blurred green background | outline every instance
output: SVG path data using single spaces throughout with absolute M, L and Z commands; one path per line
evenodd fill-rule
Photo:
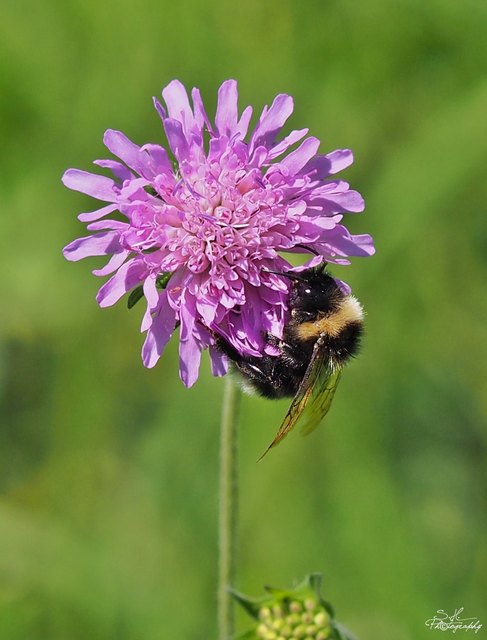
M 119 128 L 138 143 L 163 141 L 162 127 L 150 101 L 173 77 L 201 89 L 210 114 L 214 112 L 217 86 L 229 76 L 239 79 L 240 105 L 253 104 L 258 111 L 280 91 L 294 95 L 293 129 L 308 126 L 321 139 L 323 151 L 351 146 L 357 162 L 345 175 L 367 200 L 367 214 L 349 219 L 350 229 L 375 235 L 377 256 L 333 271 L 351 284 L 367 310 L 367 335 L 361 356 L 347 371 L 326 425 L 306 440 L 294 434 L 258 465 L 256 460 L 277 429 L 288 404 L 246 397 L 241 412 L 241 525 L 238 588 L 258 596 L 264 584 L 286 586 L 313 570 L 325 573 L 325 594 L 335 605 L 339 617 L 363 640 L 416 640 L 437 635 L 423 624 L 440 608 L 449 612 L 460 606 L 487 625 L 485 602 L 487 563 L 485 492 L 487 376 L 486 316 L 487 236 L 486 212 L 487 4 L 482 0 L 314 1 L 310 0 L 182 1 L 7 0 L 0 8 L 0 155 L 2 295 L 0 362 L 0 638 L 7 640 L 153 640 L 162 638 L 207 639 L 215 638 L 218 428 L 223 382 L 212 378 L 205 358 L 197 386 L 186 391 L 178 379 L 175 340 L 154 371 L 145 371 L 140 360 L 140 305 L 128 313 L 124 303 L 101 311 L 93 298 L 102 281 L 89 274 L 98 261 L 69 264 L 61 257 L 61 247 L 85 231 L 75 214 L 93 208 L 91 200 L 61 187 L 60 176 L 68 166 L 89 169 L 92 159 L 106 156 L 101 140 L 105 128 Z

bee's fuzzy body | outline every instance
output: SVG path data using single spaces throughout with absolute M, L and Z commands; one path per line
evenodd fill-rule
M 289 303 L 290 318 L 284 329 L 282 340 L 272 336 L 267 337 L 269 343 L 279 350 L 279 355 L 242 356 L 227 342 L 219 337 L 217 343 L 222 351 L 227 355 L 243 378 L 244 386 L 247 390 L 253 390 L 268 398 L 292 397 L 296 394 L 305 375 L 316 343 L 320 339 L 319 347 L 323 350 L 331 368 L 342 368 L 350 358 L 357 354 L 363 329 L 363 311 L 361 305 L 354 297 L 344 294 L 333 278 L 322 268 L 305 270 L 298 274 L 283 274 L 292 279 Z

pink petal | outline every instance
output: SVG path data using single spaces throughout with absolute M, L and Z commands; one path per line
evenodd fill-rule
M 163 107 L 159 100 L 157 98 L 153 97 L 153 103 L 163 123 L 167 116 L 166 112 Z
M 147 271 L 147 267 L 142 259 L 135 258 L 121 266 L 117 273 L 104 284 L 98 292 L 96 299 L 101 307 L 106 307 L 114 304 L 126 293 L 132 289 L 142 281 Z
M 300 140 L 308 133 L 308 129 L 306 127 L 305 129 L 297 130 L 292 131 L 290 134 L 280 141 L 277 145 L 273 147 L 269 153 L 269 159 L 273 159 L 277 157 L 283 153 L 291 146 Z
M 225 375 L 228 371 L 228 361 L 226 357 L 214 346 L 210 345 L 209 349 L 209 353 L 211 362 L 212 375 L 219 377 Z
M 339 279 L 335 278 L 334 279 L 336 283 L 344 294 L 346 295 L 350 295 L 352 291 L 351 287 L 345 282 Z
M 173 332 L 177 321 L 176 313 L 169 305 L 167 299 L 167 293 L 165 290 L 160 293 L 159 308 L 156 317 L 153 319 L 152 324 L 147 334 L 142 350 L 142 358 L 144 366 L 148 368 L 153 368 L 161 356 L 165 347 Z
M 83 213 L 79 214 L 78 217 L 79 221 L 88 222 L 92 221 L 97 220 L 110 213 L 117 209 L 118 205 L 112 204 L 113 205 L 108 205 L 104 207 L 91 212 Z
M 324 213 L 331 213 L 350 212 L 348 213 L 362 212 L 365 207 L 365 203 L 361 194 L 353 190 L 349 190 L 343 193 L 329 193 L 315 197 L 309 199 L 310 204 L 313 208 L 320 207 Z
M 194 116 L 196 125 L 198 129 L 202 132 L 205 126 L 210 133 L 214 133 L 210 122 L 205 110 L 202 98 L 199 89 L 193 87 L 192 93 L 192 97 L 194 108 Z
M 191 108 L 186 90 L 183 84 L 178 80 L 174 80 L 162 90 L 162 94 L 167 106 L 169 118 L 181 122 L 185 136 L 188 137 L 190 133 L 194 131 L 196 123 L 193 112 Z
M 130 226 L 128 223 L 120 221 L 109 219 L 104 219 L 93 222 L 87 225 L 87 230 L 117 230 L 121 231 L 124 230 L 128 230 Z
M 140 148 L 146 158 L 146 177 L 152 179 L 161 174 L 166 174 L 173 175 L 173 169 L 167 153 L 165 149 L 159 145 L 153 144 L 146 144 Z
M 219 135 L 225 135 L 231 138 L 237 125 L 238 112 L 237 103 L 238 99 L 237 82 L 234 80 L 226 80 L 220 87 L 218 93 L 218 100 L 215 121 Z
M 95 160 L 93 163 L 98 166 L 109 169 L 115 176 L 118 179 L 122 182 L 126 180 L 130 180 L 135 177 L 133 173 L 123 164 L 119 162 L 112 160 L 107 159 L 107 160 L 102 159 L 100 160 Z
M 264 109 L 260 120 L 252 137 L 251 143 L 252 149 L 259 145 L 263 145 L 270 148 L 279 132 L 293 111 L 293 101 L 292 97 L 285 94 L 279 94 L 274 100 L 269 110 Z
M 295 174 L 315 155 L 321 142 L 315 137 L 310 137 L 303 141 L 299 147 L 280 162 L 277 166 L 285 168 L 291 176 Z
M 310 161 L 303 171 L 303 173 L 312 173 L 314 178 L 323 179 L 340 171 L 350 166 L 353 162 L 353 154 L 351 150 L 347 149 L 339 149 L 325 155 L 318 156 L 314 159 Z
M 129 255 L 131 251 L 125 250 L 118 253 L 114 254 L 103 268 L 93 270 L 92 273 L 97 276 L 104 276 L 114 272 L 121 266 Z
M 103 139 L 104 143 L 111 152 L 125 162 L 125 164 L 136 171 L 140 175 L 146 177 L 146 166 L 141 160 L 141 156 L 140 147 L 131 141 L 126 135 L 119 131 L 108 129 L 105 133 Z
M 70 261 L 76 261 L 88 257 L 117 253 L 121 251 L 120 238 L 118 231 L 107 231 L 101 233 L 77 239 L 66 246 L 63 250 L 63 254 L 66 259 Z
M 93 197 L 100 200 L 104 200 L 108 202 L 117 202 L 119 190 L 113 180 L 107 177 L 76 169 L 69 169 L 64 174 L 62 178 L 63 184 L 67 187 Z
M 372 237 L 367 234 L 355 235 L 351 234 L 343 225 L 337 225 L 334 230 L 325 233 L 321 242 L 314 243 L 314 248 L 318 250 L 322 247 L 325 257 L 328 253 L 333 257 L 338 256 L 347 257 L 351 256 L 360 257 L 364 257 L 374 255 L 375 249 Z
M 164 128 L 169 144 L 174 155 L 179 162 L 189 158 L 189 150 L 188 143 L 183 131 L 183 128 L 180 122 L 174 119 L 166 118 L 164 122 Z
M 149 309 L 154 310 L 158 305 L 160 301 L 159 291 L 157 290 L 156 281 L 155 277 L 150 276 L 145 279 L 143 286 L 144 293 Z
M 201 357 L 201 351 L 193 332 L 195 321 L 194 311 L 188 307 L 188 303 L 181 305 L 180 314 L 180 319 L 181 323 L 179 352 L 180 358 L 180 376 L 185 386 L 191 387 L 197 379 L 198 375 Z
M 238 134 L 241 139 L 245 138 L 247 133 L 250 121 L 252 116 L 253 110 L 251 106 L 247 106 L 244 110 L 241 116 L 240 120 L 239 120 L 235 129 L 235 133 Z

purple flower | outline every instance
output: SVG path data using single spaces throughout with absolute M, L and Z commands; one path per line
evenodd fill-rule
M 237 82 L 230 79 L 219 88 L 215 125 L 209 121 L 198 89 L 192 89 L 192 108 L 184 86 L 175 79 L 162 92 L 168 111 L 155 99 L 155 106 L 161 118 L 174 162 L 165 149 L 156 144 L 136 145 L 120 132 L 108 129 L 103 140 L 110 152 L 122 161 L 98 160 L 94 163 L 113 172 L 114 179 L 72 168 L 62 176 L 66 186 L 108 203 L 95 211 L 78 215 L 92 234 L 74 241 L 63 250 L 66 258 L 74 261 L 90 256 L 111 255 L 107 265 L 92 272 L 99 276 L 114 274 L 98 291 L 97 300 L 102 308 L 114 304 L 127 292 L 142 284 L 147 307 L 140 330 L 148 332 L 141 352 L 144 366 L 154 367 L 176 326 L 180 332 L 180 377 L 188 387 L 197 379 L 202 349 L 209 348 L 214 375 L 223 375 L 227 369 L 226 358 L 214 347 L 214 334 L 223 335 L 241 354 L 258 355 L 273 349 L 265 340 L 266 331 L 280 337 L 286 320 L 288 287 L 284 279 L 268 271 L 286 271 L 293 268 L 278 252 L 316 253 L 304 267 L 324 261 L 348 265 L 350 256 L 369 256 L 375 252 L 370 235 L 352 235 L 341 223 L 344 213 L 363 211 L 363 198 L 345 182 L 330 177 L 351 164 L 354 159 L 350 150 L 338 150 L 318 156 L 319 139 L 306 136 L 308 129 L 295 130 L 279 141 L 275 139 L 294 109 L 292 97 L 282 94 L 277 96 L 269 109 L 266 105 L 252 133 L 247 135 L 253 108 L 247 107 L 239 117 L 237 106 Z M 298 147 L 286 154 L 290 147 L 302 140 Z

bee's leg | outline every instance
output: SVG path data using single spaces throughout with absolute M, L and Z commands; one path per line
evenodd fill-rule
M 273 356 L 265 355 L 261 357 L 253 356 L 242 356 L 230 343 L 220 336 L 215 336 L 216 345 L 233 363 L 235 367 L 251 385 L 256 390 L 261 394 L 270 398 L 276 398 L 290 395 L 288 390 L 283 389 L 282 380 L 282 374 L 275 374 L 279 366 L 278 358 Z
M 267 332 L 265 335 L 266 342 L 270 345 L 275 347 L 279 349 L 282 341 L 276 336 L 272 334 Z

